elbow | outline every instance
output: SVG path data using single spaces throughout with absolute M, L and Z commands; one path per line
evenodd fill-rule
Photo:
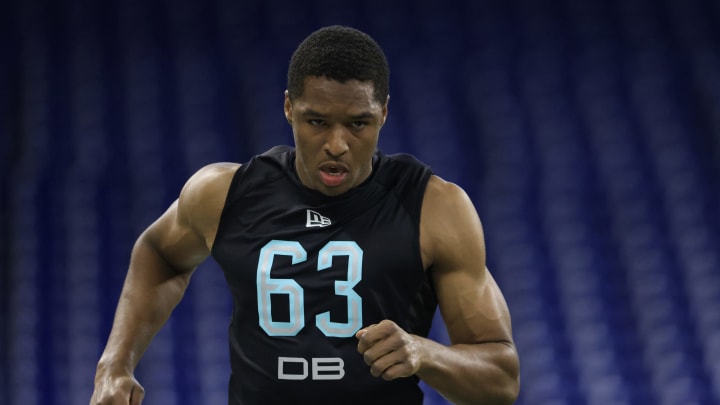
M 461 402 L 468 405 L 481 403 L 487 405 L 513 405 L 516 401 L 519 395 L 520 387 L 520 379 L 518 374 L 512 375 L 508 374 L 491 389 L 484 392 L 480 397 L 468 402 Z
M 508 382 L 501 390 L 498 395 L 497 405 L 510 405 L 514 404 L 517 399 L 519 395 L 520 387 L 520 380 L 519 376 L 509 377 Z
M 518 355 L 516 349 L 512 343 L 508 343 L 503 351 L 501 356 L 497 359 L 497 364 L 499 369 L 498 378 L 490 396 L 492 399 L 487 401 L 488 404 L 499 405 L 513 405 L 519 396 L 520 388 L 520 368 Z
M 515 403 L 519 395 L 520 389 L 520 376 L 519 359 L 514 345 L 510 342 L 495 342 L 495 349 L 492 359 L 488 362 L 492 365 L 490 373 L 479 373 L 477 378 L 472 384 L 467 397 L 463 398 L 453 397 L 447 397 L 454 403 L 465 405 L 511 405 Z
M 500 405 L 513 405 L 519 396 L 520 388 L 520 373 L 519 360 L 516 349 L 513 344 L 508 351 L 506 361 L 503 368 L 505 372 L 505 383 L 501 385 L 497 403 Z

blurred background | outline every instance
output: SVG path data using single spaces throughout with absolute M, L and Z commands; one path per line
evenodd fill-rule
M 12 405 L 87 404 L 90 398 L 96 362 L 105 343 L 135 237 L 174 200 L 187 177 L 205 164 L 217 161 L 242 161 L 275 145 L 293 142 L 282 111 L 286 69 L 292 51 L 307 34 L 326 24 L 349 24 L 370 33 L 386 51 L 391 67 L 390 115 L 379 145 L 386 152 L 410 152 L 431 165 L 437 174 L 466 188 L 485 223 L 489 265 L 509 302 L 522 369 L 521 405 L 720 405 L 720 25 L 720 4 L 714 0 L 460 0 L 456 1 L 214 0 L 139 1 L 7 0 L 0 5 L 0 262 L 0 403 Z M 185 298 L 151 346 L 135 374 L 147 390 L 146 404 L 224 404 L 229 369 L 226 336 L 231 304 L 221 271 L 211 259 L 197 271 Z M 427 386 L 427 405 L 446 403 Z M 432 337 L 447 342 L 443 327 L 435 326 Z

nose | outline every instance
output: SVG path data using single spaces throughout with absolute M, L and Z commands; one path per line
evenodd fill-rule
M 329 132 L 325 141 L 324 149 L 327 154 L 333 157 L 338 157 L 344 154 L 350 149 L 347 141 L 348 133 L 347 129 L 341 125 L 335 125 Z

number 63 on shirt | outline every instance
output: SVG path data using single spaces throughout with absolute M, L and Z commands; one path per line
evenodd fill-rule
M 270 336 L 295 336 L 305 327 L 304 304 L 304 292 L 302 286 L 290 278 L 271 278 L 271 269 L 276 256 L 289 256 L 293 265 L 307 261 L 307 252 L 298 241 L 271 240 L 261 250 L 257 270 L 257 292 L 259 323 L 262 329 Z M 347 298 L 347 322 L 334 322 L 330 320 L 330 311 L 315 315 L 315 326 L 328 337 L 351 337 L 362 327 L 362 299 L 353 289 L 362 279 L 363 250 L 354 241 L 329 241 L 318 253 L 317 271 L 322 271 L 331 267 L 335 256 L 347 256 L 347 279 L 335 281 L 335 294 Z M 277 321 L 272 319 L 271 298 L 275 294 L 288 295 L 290 321 Z

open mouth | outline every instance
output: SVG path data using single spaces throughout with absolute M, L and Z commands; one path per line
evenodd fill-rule
M 344 172 L 340 167 L 336 167 L 334 166 L 324 170 L 328 173 L 332 175 L 338 175 Z
M 320 165 L 320 174 L 321 180 L 326 186 L 333 187 L 340 185 L 345 179 L 349 171 L 347 167 L 343 164 L 335 162 L 328 162 Z

